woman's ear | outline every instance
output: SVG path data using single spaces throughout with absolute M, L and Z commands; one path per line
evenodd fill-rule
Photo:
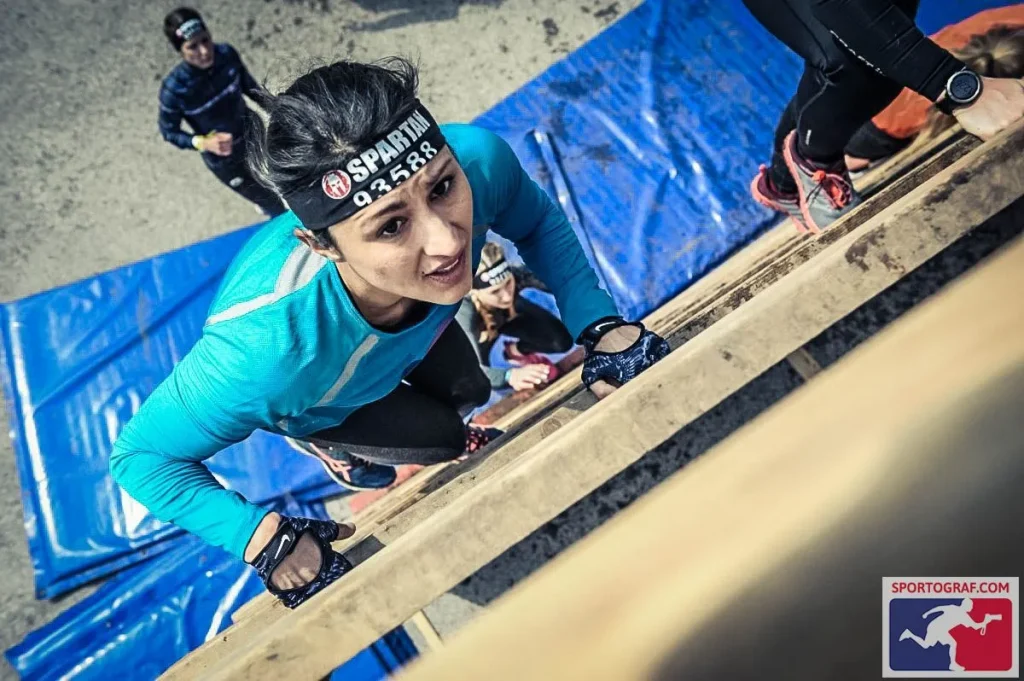
M 311 231 L 299 228 L 294 228 L 293 235 L 301 241 L 315 253 L 325 258 L 334 262 L 343 262 L 344 260 L 339 250 L 331 243 L 330 237 L 325 233 L 318 235 Z

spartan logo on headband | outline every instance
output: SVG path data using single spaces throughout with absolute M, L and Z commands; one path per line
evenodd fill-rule
M 407 180 L 447 145 L 442 132 L 427 110 L 417 101 L 417 106 L 390 131 L 339 167 L 329 171 L 322 176 L 319 185 L 295 192 L 285 197 L 290 207 L 306 229 L 315 230 L 326 228 L 349 217 L 383 197 Z
M 322 179 L 322 187 L 325 194 L 331 198 L 337 200 L 341 200 L 347 197 L 351 190 L 352 184 L 351 179 L 348 174 L 342 171 L 332 170 L 325 174 Z

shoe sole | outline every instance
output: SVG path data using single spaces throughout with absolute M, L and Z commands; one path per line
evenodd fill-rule
M 792 221 L 798 232 L 802 234 L 809 234 L 810 232 L 802 220 L 802 211 L 800 211 L 801 217 L 793 214 L 784 206 L 767 198 L 759 191 L 757 187 L 760 174 L 752 180 L 750 187 L 751 194 L 756 202 L 770 210 L 786 214 Z
M 342 487 L 356 492 L 387 489 L 392 483 L 383 487 L 369 487 L 359 486 L 343 479 L 324 461 L 318 456 L 309 452 L 297 445 L 293 439 L 289 437 L 284 437 L 286 441 L 292 449 L 319 462 L 329 477 Z
M 793 155 L 792 148 L 795 143 L 796 131 L 791 131 L 784 141 L 783 152 L 783 157 L 790 172 L 797 181 L 797 186 L 800 210 L 805 222 L 805 226 L 809 233 L 817 235 L 822 233 L 822 229 L 818 226 L 810 216 L 806 194 L 804 188 L 803 182 L 798 179 L 802 172 Z

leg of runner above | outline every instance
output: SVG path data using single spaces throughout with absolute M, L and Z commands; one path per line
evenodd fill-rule
M 902 88 L 870 67 L 841 45 L 812 13 L 812 0 L 744 0 L 747 7 L 769 31 L 805 59 L 805 69 L 795 95 L 783 115 L 776 133 L 771 165 L 762 171 L 752 184 L 752 193 L 760 203 L 793 216 L 809 231 L 818 232 L 859 203 L 843 159 L 844 149 L 857 130 L 892 101 Z M 916 12 L 916 1 L 904 1 L 902 9 Z M 794 202 L 799 206 L 799 214 L 794 209 Z
M 211 171 L 220 181 L 242 197 L 256 205 L 263 213 L 270 217 L 275 217 L 287 211 L 286 207 L 276 194 L 258 183 L 251 175 L 245 164 L 243 154 L 234 152 L 233 156 L 209 158 L 211 154 L 203 154 L 204 160 Z
M 455 410 L 461 419 L 465 419 L 475 407 L 485 404 L 490 397 L 491 391 L 490 380 L 480 367 L 478 356 L 465 332 L 453 321 L 442 333 L 422 362 L 408 375 L 407 380 L 410 385 Z M 463 450 L 457 458 L 462 459 L 467 455 L 477 451 L 502 434 L 498 429 L 467 425 L 463 429 L 464 442 Z
M 403 384 L 382 399 L 362 407 L 354 412 L 340 425 L 314 433 L 305 439 L 336 460 L 360 459 L 390 467 L 403 464 L 433 465 L 456 459 L 464 453 L 466 442 L 466 429 L 462 418 L 457 410 L 412 386 Z

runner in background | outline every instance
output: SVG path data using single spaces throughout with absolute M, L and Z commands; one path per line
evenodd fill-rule
M 804 74 L 777 127 L 772 159 L 751 182 L 751 193 L 760 204 L 791 216 L 800 231 L 818 233 L 862 202 L 851 182 L 843 152 L 859 128 L 887 107 L 905 87 L 917 92 L 957 119 L 966 131 L 987 141 L 1024 115 L 1024 85 L 1017 79 L 983 77 L 925 36 L 914 23 L 919 0 L 744 0 L 745 5 L 767 29 L 805 60 Z
M 482 369 L 493 389 L 511 388 L 517 391 L 539 387 L 554 380 L 559 374 L 557 367 L 544 353 L 565 353 L 573 347 L 573 339 L 565 325 L 553 314 L 522 296 L 523 288 L 532 288 L 547 292 L 547 287 L 523 267 L 511 267 L 501 246 L 489 241 L 483 248 L 479 267 L 469 296 L 463 301 L 456 319 L 474 347 Z M 503 357 L 515 367 L 507 370 L 490 366 L 489 355 L 500 335 L 512 338 L 503 348 Z
M 949 50 L 960 60 L 980 75 L 993 78 L 1024 78 L 1024 4 L 1019 4 L 983 11 L 937 32 L 930 38 L 938 45 Z M 859 129 L 845 149 L 847 166 L 853 172 L 863 170 L 871 163 L 884 159 L 906 148 L 920 136 L 922 141 L 929 139 L 952 126 L 956 122 L 953 118 L 933 106 L 932 102 L 912 90 L 904 89 L 892 104 Z
M 263 214 L 273 217 L 286 211 L 284 204 L 275 194 L 255 181 L 246 166 L 246 146 L 245 139 L 246 119 L 250 114 L 242 95 L 256 96 L 263 90 L 246 68 L 236 50 L 230 45 L 213 43 L 211 34 L 199 13 L 190 8 L 184 7 L 171 11 L 164 19 L 164 35 L 183 59 L 162 82 L 159 99 L 159 127 L 164 140 L 182 149 L 197 150 L 209 170 L 224 184 L 235 192 L 256 205 Z M 182 131 L 182 121 L 188 124 L 191 132 Z

